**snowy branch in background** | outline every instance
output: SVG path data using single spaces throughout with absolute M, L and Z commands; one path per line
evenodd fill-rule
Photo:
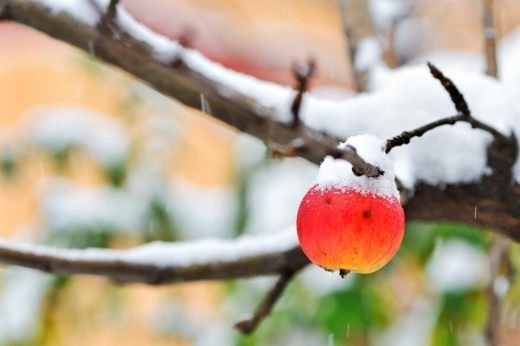
M 494 77 L 498 77 L 497 49 L 496 48 L 496 31 L 494 23 L 495 19 L 494 16 L 495 12 L 493 8 L 495 4 L 495 0 L 482 0 L 482 18 L 484 42 L 485 49 L 486 65 L 486 74 Z
M 54 248 L 13 243 L 8 241 L 0 241 L 0 262 L 35 269 L 54 274 L 73 275 L 88 274 L 106 277 L 117 282 L 126 283 L 139 282 L 151 284 L 162 284 L 202 280 L 221 280 L 291 272 L 303 267 L 309 263 L 297 244 L 296 232 L 292 229 L 275 234 L 253 237 L 245 237 L 234 240 L 217 240 L 207 239 L 196 241 L 173 243 L 164 243 L 156 242 L 126 250 L 90 249 L 83 250 Z

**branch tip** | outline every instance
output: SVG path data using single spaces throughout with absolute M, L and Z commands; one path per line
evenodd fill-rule
M 291 127 L 296 128 L 300 123 L 300 112 L 304 93 L 308 91 L 310 81 L 316 72 L 317 66 L 315 58 L 308 58 L 307 63 L 305 64 L 293 63 L 292 68 L 292 73 L 296 83 L 295 89 L 298 91 L 292 103 L 291 108 L 291 112 L 293 117 Z
M 462 94 L 458 89 L 451 79 L 447 77 L 434 65 L 430 62 L 427 62 L 431 75 L 440 82 L 449 95 L 457 111 L 467 117 L 471 117 L 471 113 L 467 104 Z

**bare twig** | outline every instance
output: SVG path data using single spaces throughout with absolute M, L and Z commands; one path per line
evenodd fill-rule
M 449 95 L 457 111 L 461 114 L 469 118 L 471 117 L 471 113 L 467 104 L 462 94 L 451 80 L 447 77 L 435 66 L 429 62 L 427 64 L 430 71 L 433 77 L 439 81 Z
M 361 70 L 357 68 L 358 64 L 356 60 L 360 45 L 365 39 L 375 39 L 376 35 L 370 14 L 367 0 L 337 0 L 339 13 L 342 21 L 347 51 L 347 55 L 350 59 L 349 63 L 352 68 L 352 73 L 359 91 L 365 90 L 368 79 L 368 70 Z
M 195 31 L 190 27 L 186 27 L 180 34 L 178 40 L 179 45 L 184 48 L 189 48 L 193 47 L 193 43 L 195 34 Z M 184 64 L 183 50 L 179 50 L 174 56 L 170 65 L 175 68 L 177 68 Z
M 297 128 L 300 124 L 300 112 L 304 94 L 308 91 L 310 81 L 314 74 L 316 70 L 316 62 L 314 58 L 309 58 L 306 65 L 301 65 L 297 63 L 294 63 L 292 69 L 292 73 L 296 83 L 295 89 L 298 91 L 292 103 L 291 108 L 291 113 L 293 117 L 291 125 L 292 128 Z
M 486 74 L 493 77 L 498 78 L 498 69 L 496 47 L 496 29 L 494 23 L 495 18 L 494 17 L 495 12 L 494 9 L 494 0 L 483 0 L 483 8 L 482 19 L 483 25 L 484 47 L 486 63 Z
M 251 318 L 240 321 L 235 324 L 235 328 L 243 334 L 251 334 L 257 329 L 260 324 L 271 312 L 274 306 L 279 299 L 281 297 L 287 286 L 298 270 L 299 269 L 281 274 L 275 284 L 262 301 L 257 308 L 254 314 Z
M 95 0 L 87 0 L 92 8 L 96 11 L 100 18 L 100 22 L 103 21 L 107 22 L 108 21 L 113 21 L 116 16 L 117 7 L 120 1 L 121 0 L 110 0 L 110 1 L 106 9 L 103 9 L 99 3 Z
M 411 131 L 405 131 L 399 135 L 388 140 L 386 146 L 385 151 L 388 153 L 395 147 L 409 143 L 412 138 L 416 137 L 420 137 L 429 131 L 444 125 L 452 125 L 458 122 L 467 122 L 474 128 L 480 129 L 491 133 L 494 137 L 507 140 L 505 136 L 492 127 L 478 120 L 471 115 L 471 112 L 462 94 L 451 80 L 447 77 L 436 67 L 432 64 L 428 62 L 428 66 L 433 77 L 439 80 L 442 85 L 448 93 L 455 107 L 459 114 L 437 120 Z
M 499 345 L 500 315 L 500 306 L 501 298 L 496 290 L 495 281 L 500 272 L 502 267 L 507 260 L 507 249 L 508 241 L 500 236 L 495 235 L 492 240 L 489 252 L 490 262 L 490 282 L 487 289 L 488 303 L 489 304 L 488 309 L 487 319 L 484 332 L 488 346 L 494 346 Z

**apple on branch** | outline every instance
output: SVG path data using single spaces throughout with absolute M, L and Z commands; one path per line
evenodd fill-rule
M 339 146 L 339 150 L 350 145 L 367 162 L 380 168 L 384 173 L 376 177 L 354 174 L 351 163 L 340 158 L 326 157 L 319 170 L 315 185 L 307 192 L 300 204 L 297 217 L 297 229 L 299 241 L 303 251 L 312 262 L 328 270 L 352 271 L 360 273 L 370 273 L 376 271 L 389 262 L 399 249 L 404 234 L 405 222 L 403 209 L 399 200 L 392 163 L 385 153 L 385 141 L 369 135 L 358 135 L 350 138 Z

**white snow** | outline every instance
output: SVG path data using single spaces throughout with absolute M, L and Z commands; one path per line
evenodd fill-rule
M 89 1 L 85 0 L 32 0 L 32 1 L 41 3 L 45 5 L 55 13 L 57 14 L 63 12 L 68 13 L 72 15 L 77 19 L 88 24 L 93 26 L 97 23 L 99 19 L 99 15 L 94 8 L 90 5 Z M 106 2 L 106 0 L 101 1 Z
M 319 267 L 314 265 L 312 266 L 307 266 L 299 276 L 299 278 L 305 287 L 307 289 L 312 292 L 315 297 L 322 297 L 332 293 L 350 288 L 356 281 L 357 277 L 355 273 L 350 273 L 343 279 L 339 278 L 338 273 L 326 271 Z
M 0 291 L 0 345 L 23 344 L 30 343 L 31 339 L 35 337 L 40 323 L 41 308 L 43 307 L 45 295 L 51 281 L 51 276 L 30 270 L 16 268 L 4 272 L 3 276 L 4 284 Z
M 436 247 L 432 256 L 427 264 L 426 271 L 428 282 L 428 286 L 439 292 L 459 291 L 468 289 L 485 287 L 488 283 L 490 279 L 490 269 L 489 260 L 486 254 L 482 251 L 462 240 L 449 240 L 445 242 L 439 242 Z
M 412 306 L 394 322 L 392 326 L 374 338 L 374 345 L 379 346 L 412 346 L 429 344 L 425 341 L 429 339 L 435 323 L 435 319 L 439 309 L 434 303 L 424 298 L 421 298 L 414 302 Z
M 327 157 L 320 166 L 316 180 L 316 184 L 324 189 L 335 187 L 352 189 L 365 194 L 372 194 L 380 196 L 399 198 L 399 194 L 396 186 L 393 165 L 388 156 L 384 153 L 385 141 L 370 135 L 360 135 L 349 137 L 346 142 L 342 143 L 338 146 L 342 150 L 347 144 L 355 148 L 360 157 L 383 170 L 384 174 L 378 177 L 356 176 L 352 171 L 352 165 L 346 160 Z
M 143 228 L 142 221 L 145 216 L 147 204 L 149 201 L 147 196 L 131 190 L 106 187 L 95 188 L 79 187 L 65 181 L 55 181 L 50 189 L 46 191 L 42 199 L 42 214 L 47 228 L 59 232 L 63 231 L 94 230 L 125 232 L 138 232 Z
M 193 239 L 207 237 L 229 237 L 233 236 L 235 217 L 237 207 L 236 196 L 231 189 L 223 187 L 204 187 L 196 185 L 184 180 L 176 179 L 170 187 L 167 204 L 169 210 L 174 217 L 176 228 L 182 235 L 184 239 Z
M 367 3 L 369 4 L 369 8 L 373 23 L 377 26 L 378 30 L 383 32 L 387 31 L 391 29 L 393 25 L 401 19 L 406 17 L 409 12 L 411 7 L 408 0 L 371 0 Z
M 302 159 L 287 159 L 280 162 L 272 163 L 256 170 L 250 181 L 247 203 L 249 214 L 246 227 L 246 232 L 257 234 L 275 232 L 293 225 L 295 220 L 299 203 L 312 183 L 316 175 L 316 167 Z
M 53 152 L 62 151 L 68 148 L 81 148 L 87 151 L 105 167 L 121 164 L 125 160 L 129 147 L 129 139 L 121 122 L 102 115 L 92 110 L 76 105 L 63 105 L 59 106 L 49 106 L 36 108 L 28 114 L 28 121 L 27 126 L 30 130 L 33 143 Z
M 207 239 L 172 243 L 154 242 L 126 250 L 96 249 L 77 250 L 56 248 L 18 243 L 4 240 L 0 240 L 0 248 L 8 248 L 27 253 L 38 255 L 54 256 L 71 261 L 116 261 L 137 264 L 160 266 L 176 266 L 180 267 L 201 264 L 227 262 L 232 262 L 244 258 L 275 253 L 288 250 L 298 245 L 295 228 L 291 227 L 290 229 L 272 234 L 260 236 L 244 236 L 235 240 Z
M 373 67 L 379 64 L 383 64 L 382 59 L 382 55 L 383 53 L 379 41 L 374 37 L 367 37 L 360 41 L 356 50 L 355 59 L 354 57 L 355 69 L 358 71 L 367 71 Z

